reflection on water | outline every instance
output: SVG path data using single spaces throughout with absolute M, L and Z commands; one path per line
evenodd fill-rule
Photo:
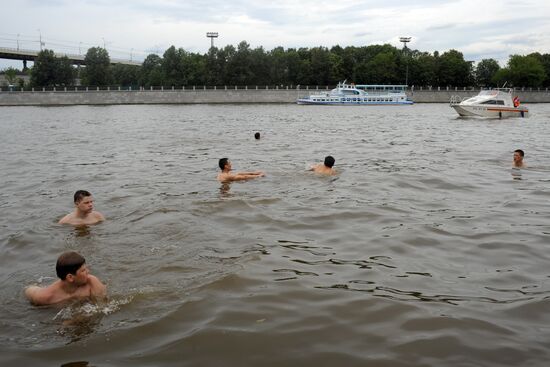
M 2 108 L 0 127 L 0 168 L 4 179 L 0 193 L 0 303 L 0 364 L 129 366 L 142 365 L 305 366 L 546 365 L 550 358 L 547 324 L 550 295 L 547 245 L 550 234 L 547 145 L 549 105 L 536 105 L 528 125 L 513 119 L 494 121 L 456 119 L 446 104 L 370 108 L 280 105 L 127 106 L 46 108 Z M 32 283 L 49 284 L 54 280 L 57 255 L 69 249 L 82 253 L 91 269 L 110 289 L 108 303 L 81 302 L 58 309 L 31 307 L 22 296 L 22 288 Z M 83 186 L 94 191 L 95 205 L 109 219 L 100 225 L 76 228 L 58 225 L 56 221 L 72 207 L 72 193 Z M 263 180 L 220 184 L 215 178 L 221 156 L 229 156 L 250 170 L 267 171 Z M 336 158 L 337 177 L 321 177 L 307 171 L 311 163 L 329 153 Z M 520 146 L 528 150 L 535 169 L 509 171 L 510 148 Z M 262 132 L 261 143 L 252 139 L 255 131 Z
M 521 180 L 522 176 L 522 172 L 520 168 L 514 167 L 511 170 L 511 174 L 513 178 L 513 179 L 520 180 Z

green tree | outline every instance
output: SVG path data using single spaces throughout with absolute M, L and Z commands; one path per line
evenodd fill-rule
M 475 71 L 475 78 L 477 86 L 488 87 L 492 87 L 496 86 L 493 79 L 496 74 L 500 69 L 498 62 L 494 59 L 483 59 L 477 64 Z
M 330 55 L 328 49 L 324 47 L 316 47 L 309 50 L 310 56 L 311 74 L 312 76 L 311 83 L 317 85 L 328 85 L 330 80 L 331 69 L 330 60 Z
M 374 56 L 366 63 L 362 63 L 360 68 L 358 70 L 358 77 L 362 80 L 368 81 L 369 84 L 391 84 L 399 82 L 401 79 L 398 75 L 398 69 L 396 59 L 397 59 L 395 54 L 391 52 L 380 52 Z
M 439 85 L 444 86 L 455 86 L 462 87 L 472 85 L 472 63 L 465 61 L 462 53 L 455 50 L 449 50 L 441 55 L 438 60 L 438 75 Z
M 186 84 L 183 73 L 183 60 L 186 52 L 181 48 L 176 49 L 175 46 L 172 46 L 166 50 L 163 55 L 161 66 L 164 77 L 165 84 L 173 86 L 182 85 Z
M 546 74 L 543 66 L 536 56 L 528 55 L 529 56 L 512 55 L 508 62 L 508 67 L 510 75 L 510 81 L 514 87 L 540 87 L 546 78 Z
M 31 85 L 41 87 L 54 86 L 71 85 L 74 81 L 74 70 L 70 61 L 67 57 L 56 58 L 53 51 L 47 49 L 38 53 L 37 57 L 31 70 Z
M 88 50 L 84 60 L 86 67 L 83 73 L 83 80 L 85 85 L 102 86 L 108 86 L 112 81 L 110 61 L 109 55 L 106 49 L 99 47 L 94 47 L 89 49 Z
M 437 84 L 436 81 L 436 58 L 428 52 L 420 52 L 415 50 L 411 53 L 411 57 L 409 60 L 409 84 L 417 86 L 432 86 Z
M 140 84 L 147 87 L 157 85 L 163 85 L 163 75 L 161 67 L 162 63 L 162 58 L 155 54 L 149 54 L 142 63 L 140 79 Z
M 4 70 L 4 75 L 9 84 L 12 85 L 14 84 L 17 78 L 18 70 L 12 67 L 9 67 Z
M 140 80 L 141 66 L 118 64 L 112 65 L 112 71 L 113 83 L 116 85 L 125 86 L 138 85 Z

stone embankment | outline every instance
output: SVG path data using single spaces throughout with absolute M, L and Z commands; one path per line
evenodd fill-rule
M 320 92 L 329 92 L 326 88 L 266 88 L 249 88 L 237 89 L 225 87 L 220 88 L 203 87 L 199 88 L 173 89 L 155 89 L 121 90 L 117 89 L 103 90 L 92 89 L 86 90 L 79 90 L 60 88 L 56 90 L 12 91 L 0 90 L 0 106 L 51 106 L 74 105 L 107 105 L 130 104 L 209 104 L 232 103 L 295 103 L 297 98 Z M 479 89 L 433 88 L 412 88 L 406 92 L 411 100 L 417 103 L 449 103 L 452 96 L 457 96 L 462 99 L 473 96 L 479 93 Z M 516 89 L 513 94 L 518 96 L 523 103 L 550 103 L 550 92 L 546 89 L 535 90 L 527 89 Z

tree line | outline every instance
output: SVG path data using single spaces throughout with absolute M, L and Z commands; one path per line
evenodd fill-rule
M 81 85 L 98 86 L 174 86 L 273 85 L 295 86 L 300 85 L 334 85 L 343 80 L 363 84 L 405 84 L 417 86 L 490 87 L 506 86 L 515 87 L 550 87 L 550 54 L 533 53 L 526 55 L 511 55 L 505 67 L 501 67 L 495 59 L 483 59 L 476 65 L 466 60 L 461 52 L 452 49 L 441 54 L 436 51 L 432 53 L 406 48 L 400 49 L 388 44 L 366 46 L 295 48 L 277 47 L 267 52 L 263 47 L 252 48 L 245 40 L 236 46 L 228 45 L 223 48 L 211 47 L 207 54 L 193 53 L 171 45 L 162 56 L 151 54 L 147 56 L 141 66 L 111 64 L 108 52 L 102 47 L 89 48 L 85 57 L 85 67 L 75 68 L 66 57 L 56 58 L 51 50 L 41 50 L 30 72 L 30 84 L 35 87 L 64 86 L 74 85 L 75 78 L 81 78 Z

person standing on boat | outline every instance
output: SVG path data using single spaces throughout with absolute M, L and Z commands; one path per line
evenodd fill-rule
M 223 158 L 219 160 L 219 167 L 222 171 L 217 175 L 217 180 L 224 183 L 234 181 L 240 181 L 252 179 L 265 176 L 263 172 L 259 171 L 251 172 L 245 172 L 231 173 L 232 165 L 228 158 Z
M 513 167 L 516 168 L 525 168 L 525 165 L 523 161 L 524 155 L 524 151 L 520 149 L 518 149 L 514 151 L 513 160 Z
M 315 165 L 310 168 L 310 170 L 316 173 L 328 175 L 334 175 L 337 173 L 336 172 L 333 168 L 334 162 L 335 164 L 335 159 L 331 156 L 326 156 L 323 163 L 320 163 Z

